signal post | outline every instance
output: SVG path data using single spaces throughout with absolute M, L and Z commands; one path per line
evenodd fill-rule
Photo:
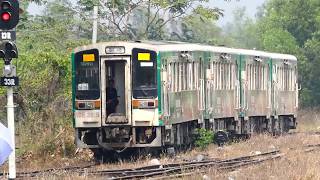
M 7 86 L 7 113 L 8 127 L 10 131 L 13 147 L 13 151 L 9 157 L 9 179 L 15 179 L 16 177 L 15 147 L 15 136 L 14 113 L 13 90 L 13 87 L 19 85 L 19 80 L 16 74 L 16 70 L 15 66 L 11 64 L 12 58 L 18 58 L 18 51 L 16 46 L 14 42 L 16 39 L 16 35 L 15 28 L 19 21 L 19 4 L 18 0 L 0 0 L 0 38 L 1 42 L 0 47 L 0 56 L 4 61 L 3 75 L 0 79 L 0 86 Z

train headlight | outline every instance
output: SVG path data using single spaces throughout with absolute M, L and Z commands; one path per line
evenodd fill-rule
M 76 108 L 80 110 L 87 110 L 100 109 L 101 105 L 101 104 L 100 100 L 96 100 L 98 101 L 80 101 L 76 102 Z
M 125 47 L 121 46 L 107 46 L 105 49 L 106 54 L 124 54 L 125 52 Z
M 135 109 L 148 109 L 152 108 L 151 109 L 159 107 L 158 106 L 158 100 L 133 100 L 132 103 L 132 107 Z

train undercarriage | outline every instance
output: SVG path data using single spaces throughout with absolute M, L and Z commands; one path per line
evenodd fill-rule
M 76 139 L 78 147 L 89 148 L 94 152 L 96 158 L 100 160 L 102 156 L 106 159 L 110 158 L 112 159 L 119 156 L 134 155 L 140 154 L 142 152 L 147 153 L 151 153 L 163 151 L 170 147 L 182 149 L 192 147 L 198 135 L 196 130 L 199 128 L 204 128 L 214 133 L 214 143 L 220 145 L 241 138 L 247 138 L 255 134 L 267 133 L 273 135 L 281 135 L 286 133 L 291 129 L 296 129 L 296 117 L 287 115 L 289 116 L 280 116 L 267 118 L 262 116 L 258 117 L 239 118 L 237 121 L 232 118 L 206 119 L 203 121 L 195 120 L 169 126 L 153 127 L 143 127 L 119 126 L 96 128 L 87 128 L 77 129 L 76 134 Z

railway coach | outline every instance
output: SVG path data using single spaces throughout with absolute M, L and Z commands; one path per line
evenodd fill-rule
M 177 42 L 138 42 L 105 42 L 76 48 L 72 55 L 73 114 L 76 142 L 77 146 L 83 148 L 113 150 L 121 151 L 128 148 L 159 148 L 192 144 L 198 128 L 205 128 L 216 133 L 216 141 L 223 141 L 232 136 L 250 135 L 254 133 L 267 132 L 277 134 L 285 132 L 296 127 L 296 118 L 298 105 L 297 60 L 294 56 L 251 50 L 238 49 Z M 114 82 L 117 98 L 114 111 L 108 105 L 111 86 L 110 82 Z

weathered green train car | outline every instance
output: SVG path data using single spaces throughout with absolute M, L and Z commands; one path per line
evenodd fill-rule
M 239 136 L 268 131 L 272 133 L 282 133 L 296 127 L 296 116 L 298 105 L 297 60 L 294 56 L 251 50 L 238 49 L 177 42 L 106 42 L 77 48 L 73 54 L 73 102 L 74 122 L 78 147 L 120 150 L 128 148 L 161 147 L 192 144 L 197 128 L 205 128 L 219 134 L 222 140 L 234 135 Z M 110 79 L 114 80 L 118 95 L 118 105 L 113 112 L 108 107 L 109 100 L 108 96 Z

